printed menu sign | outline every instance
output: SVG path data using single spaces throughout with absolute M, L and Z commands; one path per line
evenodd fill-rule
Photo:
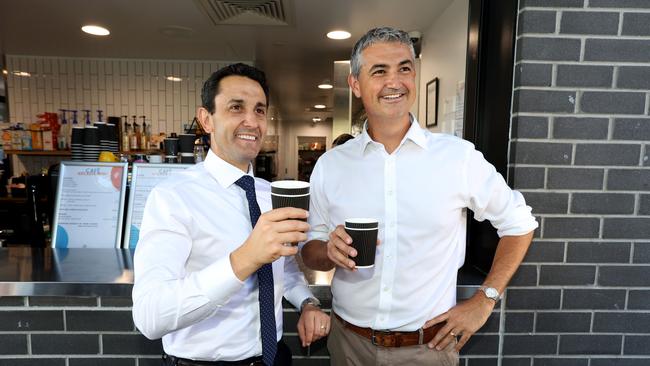
M 190 164 L 141 164 L 135 163 L 133 166 L 128 208 L 124 244 L 124 246 L 132 249 L 136 247 L 139 237 L 141 223 L 147 198 L 153 187 L 163 180 L 182 171 L 188 167 L 193 166 Z
M 104 248 L 119 247 L 120 243 L 122 222 L 126 185 L 127 163 L 100 163 L 62 162 L 57 189 L 56 202 L 53 224 L 54 228 L 52 246 L 62 248 Z

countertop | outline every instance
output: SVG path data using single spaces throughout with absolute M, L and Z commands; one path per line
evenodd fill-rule
M 0 296 L 130 296 L 133 282 L 133 250 L 113 248 L 104 249 L 92 248 L 49 248 L 9 247 L 0 249 Z M 317 297 L 324 300 L 329 300 L 330 295 L 329 286 L 334 271 L 322 272 L 306 269 L 299 260 L 300 265 L 310 286 Z M 458 298 L 462 299 L 471 296 L 484 279 L 480 273 L 462 268 L 459 272 L 458 281 Z

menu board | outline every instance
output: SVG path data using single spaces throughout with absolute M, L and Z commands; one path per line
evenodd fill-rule
M 126 226 L 124 242 L 124 247 L 132 249 L 136 247 L 139 237 L 141 223 L 147 198 L 152 189 L 161 181 L 176 174 L 193 165 L 194 164 L 157 164 L 133 163 L 131 186 L 127 214 Z
M 61 163 L 55 205 L 52 246 L 56 248 L 111 248 L 120 246 L 124 202 L 126 193 L 127 163 L 79 162 L 65 161 Z

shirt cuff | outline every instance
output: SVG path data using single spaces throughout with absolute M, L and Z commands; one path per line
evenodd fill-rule
M 524 235 L 538 228 L 539 225 L 535 218 L 531 213 L 531 208 L 528 206 L 520 206 L 513 210 L 514 212 L 514 220 L 498 226 L 497 233 L 499 237 L 508 236 L 515 236 Z
M 232 296 L 243 287 L 244 282 L 239 280 L 235 275 L 228 255 L 202 270 L 197 278 L 197 286 L 200 292 L 210 299 L 211 302 L 216 302 L 222 305 L 228 301 Z
M 306 285 L 298 285 L 289 290 L 285 292 L 284 296 L 296 309 L 300 311 L 300 307 L 305 299 L 312 297 L 316 298 L 315 297 Z

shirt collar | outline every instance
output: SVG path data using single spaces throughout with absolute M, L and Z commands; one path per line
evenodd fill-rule
M 413 141 L 417 145 L 424 149 L 428 148 L 427 147 L 426 140 L 426 136 L 424 130 L 420 126 L 418 120 L 411 114 L 409 114 L 411 124 L 408 130 L 400 144 L 401 147 L 407 139 Z M 367 132 L 367 119 L 364 123 L 361 137 L 360 142 L 360 150 L 362 154 L 367 147 L 368 143 L 374 142 Z
M 224 188 L 228 188 L 244 175 L 248 175 L 253 176 L 251 164 L 249 164 L 248 171 L 247 173 L 242 172 L 241 170 L 217 156 L 210 148 L 204 162 L 204 166 L 210 175 Z

